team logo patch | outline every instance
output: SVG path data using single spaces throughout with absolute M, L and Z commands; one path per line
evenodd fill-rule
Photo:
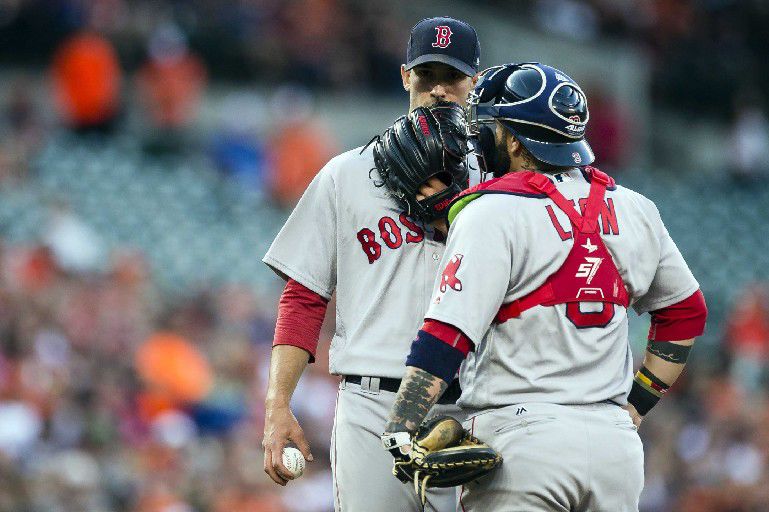
M 572 153 L 572 155 L 573 161 L 577 164 L 579 164 L 582 162 L 582 158 L 580 154 L 577 152 Z
M 450 45 L 452 32 L 449 26 L 441 25 L 443 26 L 436 26 L 436 41 L 432 43 L 432 47 L 442 48 L 446 48 Z
M 441 277 L 440 291 L 443 293 L 449 288 L 456 291 L 462 291 L 462 282 L 458 279 L 456 275 L 461 264 L 463 255 L 459 254 L 455 254 L 451 259 L 444 270 Z

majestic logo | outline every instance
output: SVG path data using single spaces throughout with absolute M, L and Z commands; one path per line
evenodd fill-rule
M 449 26 L 442 25 L 442 26 L 435 26 L 436 34 L 436 41 L 432 43 L 432 47 L 445 48 L 449 46 L 451 42 L 450 38 L 452 34 L 452 32 Z
M 455 254 L 446 266 L 442 274 L 441 279 L 440 290 L 442 293 L 447 291 L 448 287 L 458 292 L 462 290 L 462 282 L 455 276 L 460 266 L 463 256 L 462 254 Z
M 572 115 L 574 116 L 570 116 L 568 119 L 574 123 L 580 123 L 581 121 L 580 117 L 577 115 Z
M 589 257 L 585 257 L 586 262 L 579 265 L 577 273 L 576 272 L 575 277 L 587 278 L 586 283 L 590 284 L 596 273 L 603 259 L 604 258 Z
M 597 246 L 592 244 L 590 238 L 588 238 L 586 244 L 580 246 L 584 248 L 589 252 L 587 253 L 593 253 L 598 248 Z

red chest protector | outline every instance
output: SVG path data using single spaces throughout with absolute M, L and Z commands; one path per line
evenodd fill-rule
M 522 312 L 539 305 L 550 306 L 567 303 L 567 316 L 578 328 L 601 327 L 607 325 L 614 316 L 614 303 L 627 308 L 629 304 L 629 297 L 618 270 L 600 235 L 598 220 L 607 186 L 613 186 L 615 181 L 598 169 L 587 167 L 584 173 L 591 183 L 590 190 L 583 215 L 579 214 L 571 201 L 567 200 L 545 175 L 529 171 L 511 173 L 497 179 L 489 181 L 466 191 L 455 200 L 455 204 L 464 200 L 465 204 L 480 194 L 491 193 L 507 193 L 542 198 L 548 197 L 569 217 L 572 228 L 574 244 L 562 266 L 548 278 L 540 287 L 523 297 L 502 306 L 495 319 L 498 324 L 519 316 Z M 603 303 L 602 310 L 594 312 L 580 312 L 579 302 L 592 302 Z

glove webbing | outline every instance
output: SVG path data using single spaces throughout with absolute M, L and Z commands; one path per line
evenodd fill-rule
M 414 470 L 414 487 L 415 493 L 421 500 L 422 509 L 424 509 L 426 502 L 426 493 L 429 481 L 434 476 L 430 473 L 428 473 L 420 480 L 422 470 Z M 475 460 L 472 460 L 456 462 L 425 464 L 425 470 L 428 471 L 432 469 L 442 469 L 460 467 L 466 465 L 478 465 L 484 462 L 488 462 L 488 459 L 479 459 Z M 401 464 L 408 464 L 407 461 Z
M 426 492 L 429 480 L 433 476 L 428 474 L 422 479 L 420 484 L 420 471 L 418 470 L 414 472 L 414 487 L 416 495 L 420 498 L 422 510 L 424 510 L 426 503 Z
M 427 454 L 427 450 L 417 443 L 413 443 L 412 451 L 415 455 L 411 460 L 395 463 L 396 466 L 402 465 L 405 466 L 411 465 L 415 462 L 424 467 L 414 471 L 413 476 L 415 494 L 420 498 L 422 509 L 423 511 L 426 503 L 426 492 L 428 487 L 429 481 L 434 475 L 428 471 L 461 467 L 467 465 L 477 466 L 485 462 L 489 462 L 487 458 L 461 461 L 438 463 L 429 463 L 424 461 L 424 458 Z M 479 439 L 467 433 L 465 437 L 457 446 L 461 446 L 468 442 L 472 444 L 482 444 Z M 420 479 L 421 474 L 423 471 L 428 472 Z

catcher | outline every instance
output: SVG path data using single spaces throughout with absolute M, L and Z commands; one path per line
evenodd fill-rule
M 643 483 L 643 447 L 636 428 L 681 374 L 695 338 L 703 333 L 708 309 L 696 281 L 650 200 L 618 184 L 592 165 L 594 155 L 584 135 L 589 118 L 587 99 L 580 86 L 563 71 L 534 62 L 491 67 L 481 78 L 469 100 L 482 166 L 496 177 L 460 194 L 449 206 L 450 228 L 440 276 L 424 323 L 406 360 L 407 369 L 384 434 L 385 447 L 403 459 L 395 468 L 413 471 L 414 479 L 430 471 L 429 486 L 457 467 L 484 470 L 498 461 L 493 452 L 453 427 L 432 424 L 416 429 L 462 364 L 460 407 L 469 413 L 464 425 L 500 452 L 509 462 L 462 492 L 461 511 L 581 512 L 637 512 Z M 651 326 L 645 360 L 635 376 L 628 340 L 627 311 L 632 306 L 639 313 L 650 312 Z M 432 440 L 446 437 L 456 447 L 447 450 Z

